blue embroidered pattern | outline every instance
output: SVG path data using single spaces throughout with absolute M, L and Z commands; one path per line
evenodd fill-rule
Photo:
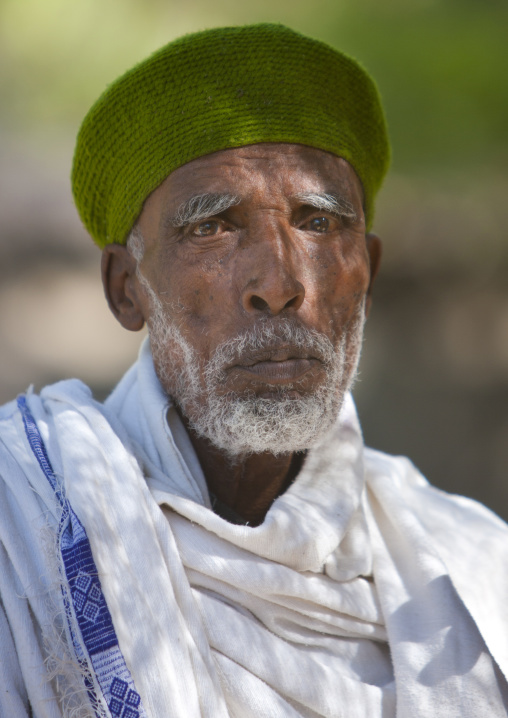
M 112 696 L 111 701 L 109 705 L 112 715 L 122 718 L 138 718 L 139 714 L 137 709 L 140 702 L 140 697 L 136 692 L 130 689 L 127 683 L 116 678 L 112 682 L 110 691 Z
M 25 396 L 18 396 L 17 403 L 22 416 L 27 439 L 43 473 L 53 489 L 62 509 L 59 534 L 59 542 L 65 574 L 70 591 L 70 598 L 82 640 L 78 642 L 71 624 L 69 626 L 77 659 L 84 668 L 86 663 L 83 645 L 93 667 L 96 678 L 113 718 L 146 718 L 146 714 L 120 649 L 110 613 L 103 593 L 86 531 L 59 486 L 48 456 L 43 440 L 36 423 L 27 405 Z M 97 702 L 90 682 L 85 679 L 93 705 Z M 67 606 L 69 601 L 64 597 Z

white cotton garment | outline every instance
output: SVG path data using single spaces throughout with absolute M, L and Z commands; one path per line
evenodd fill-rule
M 132 711 L 153 718 L 320 716 L 358 718 L 507 716 L 508 527 L 490 512 L 472 501 L 448 496 L 430 487 L 408 461 L 364 449 L 352 399 L 348 397 L 336 424 L 321 445 L 312 448 L 292 486 L 274 502 L 261 526 L 234 526 L 212 512 L 205 481 L 189 439 L 155 374 L 148 345 L 104 406 L 93 401 L 87 388 L 75 381 L 60 383 L 26 399 L 65 497 L 86 532 L 125 668 L 140 703 Z M 76 715 L 113 717 L 126 709 L 128 695 L 109 685 L 107 667 L 88 652 L 80 665 L 94 683 L 98 703 L 93 708 L 85 691 L 79 693 L 71 668 L 56 670 L 51 681 L 43 661 L 63 651 L 52 638 L 61 592 L 54 575 L 55 560 L 39 538 L 57 530 L 60 511 L 39 463 L 31 454 L 25 426 L 13 404 L 0 413 L 0 500 L 7 510 L 1 519 L 0 631 L 7 658 L 0 662 L 0 716 L 29 716 L 29 704 L 35 718 L 58 718 L 72 713 L 64 691 L 72 693 Z M 64 637 L 71 657 L 80 623 L 75 609 Z
M 162 392 L 146 347 L 135 377 L 127 378 L 106 404 L 119 417 L 133 440 L 142 439 L 134 448 L 144 470 L 151 493 L 162 508 L 173 533 L 219 673 L 231 716 L 265 715 L 350 716 L 352 705 L 359 715 L 395 716 L 393 673 L 385 628 L 372 575 L 372 557 L 362 498 L 364 491 L 361 435 L 350 397 L 342 415 L 340 449 L 327 439 L 307 459 L 296 483 L 272 506 L 263 524 L 257 528 L 230 524 L 210 510 L 205 481 L 176 412 Z M 184 481 L 176 487 L 167 479 L 177 473 L 167 469 L 178 464 L 186 468 Z M 137 428 L 141 417 L 147 421 L 143 431 Z

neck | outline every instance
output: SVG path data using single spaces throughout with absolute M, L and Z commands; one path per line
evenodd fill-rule
M 301 469 L 306 454 L 300 452 L 276 456 L 270 453 L 253 454 L 233 460 L 206 439 L 198 436 L 192 429 L 185 418 L 180 414 L 199 460 L 207 482 L 208 489 L 219 502 L 227 507 L 251 526 L 257 526 L 262 523 L 273 501 L 288 488 Z

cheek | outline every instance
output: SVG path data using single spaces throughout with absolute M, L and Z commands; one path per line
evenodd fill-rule
M 204 262 L 198 267 L 187 267 L 176 274 L 174 283 L 171 289 L 171 296 L 176 299 L 178 310 L 175 317 L 182 332 L 195 348 L 207 355 L 209 347 L 222 340 L 222 335 L 227 332 L 228 323 L 233 315 L 234 303 L 234 298 L 237 294 L 234 279 L 219 260 L 204 266 Z
M 333 313 L 347 314 L 355 312 L 356 308 L 362 301 L 368 289 L 370 278 L 370 272 L 367 252 L 360 245 L 345 249 L 341 246 L 333 246 L 326 250 L 320 250 L 310 251 L 308 255 L 308 266 L 306 270 L 308 280 L 308 285 L 313 287 L 321 307 L 329 306 Z

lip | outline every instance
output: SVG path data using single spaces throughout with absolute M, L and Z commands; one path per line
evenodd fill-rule
M 289 345 L 280 345 L 265 348 L 257 351 L 246 353 L 238 360 L 232 363 L 228 368 L 236 367 L 245 368 L 249 368 L 257 364 L 266 362 L 281 363 L 285 361 L 305 359 L 303 360 L 319 360 L 318 356 L 310 354 L 308 349 Z
M 275 360 L 271 359 L 247 364 L 236 365 L 234 368 L 247 373 L 252 377 L 271 384 L 282 384 L 291 382 L 299 379 L 305 374 L 321 364 L 319 360 L 315 358 L 289 358 L 281 360 Z

